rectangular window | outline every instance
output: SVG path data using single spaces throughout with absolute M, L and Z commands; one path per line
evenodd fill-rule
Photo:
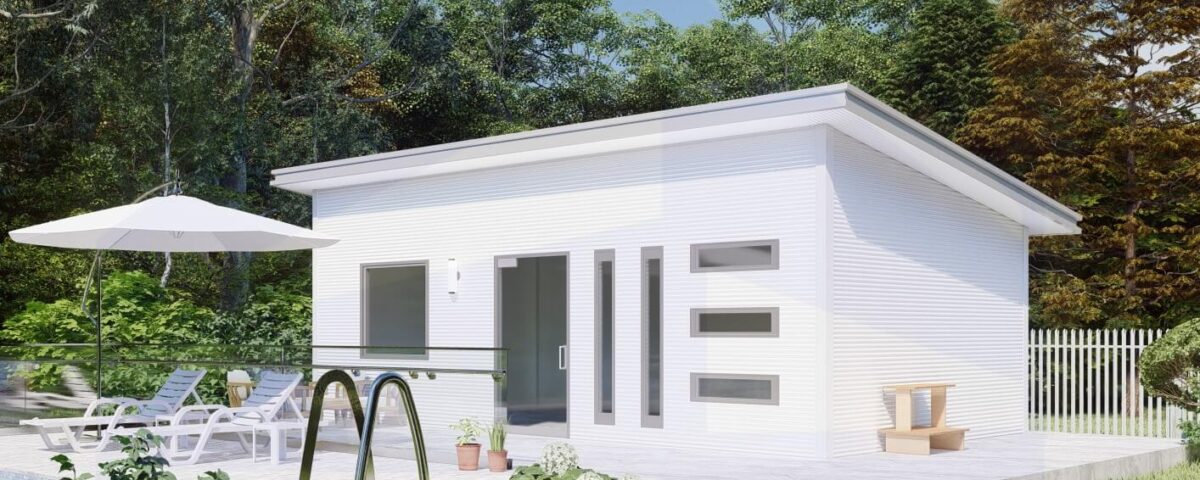
M 692 273 L 722 271 L 779 269 L 779 240 L 762 240 L 758 241 L 730 242 L 691 245 L 691 269 Z
M 614 314 L 614 268 L 615 252 L 611 250 L 597 250 L 595 254 L 595 289 L 596 367 L 595 371 L 596 381 L 596 407 L 595 424 L 615 425 L 614 406 L 614 337 L 615 333 Z
M 691 378 L 691 401 L 698 402 L 733 403 L 775 405 L 779 405 L 779 375 L 755 375 L 692 373 Z
M 428 347 L 427 262 L 411 263 L 363 266 L 362 271 L 362 344 L 366 346 Z M 363 352 L 363 356 L 388 356 L 425 357 L 427 352 L 422 347 L 404 350 L 366 348 Z
M 779 308 L 692 308 L 691 313 L 691 336 L 696 337 L 710 336 L 715 337 L 779 337 Z
M 642 427 L 662 428 L 662 396 L 663 298 L 662 292 L 663 286 L 662 247 L 643 247 L 642 252 L 642 410 Z

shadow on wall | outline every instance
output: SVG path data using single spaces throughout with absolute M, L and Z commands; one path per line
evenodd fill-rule
M 1026 305 L 1026 264 L 1024 256 L 1025 233 L 1021 225 L 960 193 L 845 135 L 835 132 L 834 139 L 838 153 L 829 168 L 835 191 L 835 269 L 855 266 L 837 260 L 838 247 L 879 250 L 907 262 L 883 265 L 894 275 L 914 275 L 906 280 L 922 280 L 915 275 L 936 272 L 941 278 L 934 279 L 959 284 L 1000 299 L 1013 306 Z M 937 300 L 954 293 L 940 289 L 927 294 Z M 946 235 L 958 235 L 971 241 L 958 243 Z M 879 269 L 881 265 L 862 265 L 864 269 Z

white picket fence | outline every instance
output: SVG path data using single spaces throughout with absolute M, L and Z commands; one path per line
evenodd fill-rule
M 1180 438 L 1179 424 L 1186 412 L 1158 397 L 1150 396 L 1140 384 L 1137 363 L 1144 348 L 1164 334 L 1166 330 L 1132 329 L 1111 329 L 1107 330 L 1031 330 L 1029 341 L 1029 429 L 1036 431 L 1063 432 L 1151 437 Z

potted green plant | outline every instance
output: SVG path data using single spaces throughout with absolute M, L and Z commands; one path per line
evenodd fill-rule
M 490 446 L 488 453 L 488 463 L 490 472 L 503 472 L 508 469 L 507 450 L 505 450 L 506 432 L 505 424 L 503 420 L 497 420 L 493 425 L 489 432 Z
M 456 445 L 458 464 L 460 470 L 469 471 L 474 471 L 479 469 L 480 450 L 481 446 L 477 441 L 477 437 L 483 432 L 483 427 L 478 421 L 472 418 L 465 418 L 450 427 L 460 433 L 456 439 Z

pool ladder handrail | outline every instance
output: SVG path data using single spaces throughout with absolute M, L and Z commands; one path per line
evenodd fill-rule
M 331 370 L 321 376 L 315 386 L 305 439 L 299 480 L 311 480 L 318 429 L 321 421 L 323 400 L 329 385 L 336 382 L 344 386 L 360 438 L 355 480 L 375 480 L 371 446 L 379 400 L 383 388 L 390 383 L 395 383 L 399 390 L 408 421 L 420 480 L 429 480 L 429 470 L 425 446 L 410 386 L 398 372 L 387 372 L 377 377 L 371 385 L 365 418 L 353 378 L 343 370 Z

